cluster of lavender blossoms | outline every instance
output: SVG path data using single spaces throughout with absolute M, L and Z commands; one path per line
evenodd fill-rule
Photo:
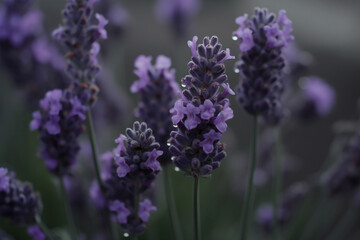
M 56 38 L 62 40 L 70 51 L 66 54 L 68 61 L 67 70 L 73 79 L 71 86 L 65 90 L 55 89 L 46 93 L 45 98 L 40 101 L 40 110 L 33 113 L 33 120 L 30 124 L 31 130 L 37 130 L 40 132 L 41 146 L 41 157 L 45 159 L 45 163 L 48 169 L 56 175 L 61 176 L 68 174 L 75 162 L 79 148 L 78 136 L 85 131 L 85 126 L 86 114 L 88 110 L 88 106 L 94 103 L 99 90 L 95 84 L 95 77 L 100 68 L 96 57 L 99 51 L 100 46 L 96 41 L 101 38 L 105 39 L 107 35 L 104 27 L 108 21 L 101 16 L 97 14 L 96 17 L 99 21 L 99 25 L 91 25 L 92 8 L 95 1 L 89 0 L 69 0 L 63 14 L 64 25 L 55 30 L 53 34 Z
M 86 114 L 88 107 L 83 105 L 78 97 L 69 89 L 63 91 L 59 89 L 55 89 L 46 93 L 45 98 L 40 101 L 40 110 L 33 113 L 33 119 L 30 124 L 30 129 L 39 131 L 41 143 L 40 155 L 45 161 L 45 165 L 50 171 L 56 175 L 61 176 L 68 174 L 76 159 L 77 154 L 79 150 L 78 136 L 85 131 L 84 121 L 86 118 Z
M 261 115 L 264 119 L 268 118 L 272 122 L 279 122 L 283 115 L 280 104 L 280 99 L 284 88 L 283 79 L 283 71 L 285 62 L 282 51 L 294 38 L 291 34 L 292 30 L 292 22 L 287 18 L 285 10 L 280 10 L 276 21 L 274 14 L 268 13 L 268 9 L 263 9 L 255 8 L 253 17 L 250 20 L 246 14 L 237 18 L 236 23 L 240 26 L 234 33 L 234 39 L 240 39 L 241 60 L 236 65 L 236 71 L 241 73 L 242 80 L 238 89 L 237 89 L 239 101 L 247 112 L 253 115 Z
M 14 85 L 19 89 L 26 99 L 26 103 L 32 108 L 36 107 L 39 100 L 47 90 L 56 87 L 65 87 L 68 83 L 68 79 L 62 71 L 65 64 L 63 57 L 59 54 L 55 46 L 49 40 L 43 31 L 43 17 L 41 12 L 37 9 L 33 7 L 33 0 L 3 0 L 0 9 L 0 60 L 2 65 L 13 81 Z
M 182 80 L 182 84 L 187 88 L 182 92 L 181 99 L 177 100 L 174 106 L 171 110 L 173 124 L 177 125 L 177 130 L 171 132 L 170 145 L 169 150 L 173 155 L 172 159 L 175 165 L 187 175 L 196 177 L 205 176 L 210 176 L 212 171 L 219 167 L 221 161 L 226 155 L 224 150 L 224 146 L 220 141 L 222 134 L 226 131 L 227 127 L 226 121 L 233 118 L 233 111 L 230 107 L 230 101 L 226 97 L 230 94 L 234 94 L 227 82 L 228 77 L 225 73 L 225 67 L 224 62 L 229 59 L 235 59 L 230 54 L 229 49 L 221 50 L 222 46 L 218 41 L 216 36 L 210 37 L 205 37 L 202 44 L 197 45 L 197 36 L 193 36 L 193 41 L 187 41 L 192 53 L 192 60 L 188 63 L 190 75 L 185 76 Z
M 136 111 L 136 116 L 143 120 L 151 128 L 156 139 L 159 142 L 161 151 L 163 151 L 163 155 L 158 159 L 162 165 L 170 162 L 171 154 L 168 149 L 167 142 L 171 132 L 175 129 L 172 122 L 170 110 L 174 105 L 176 101 L 180 96 L 180 89 L 175 80 L 175 69 L 170 69 L 171 63 L 170 59 L 162 55 L 157 57 L 155 65 L 151 64 L 152 57 L 141 55 L 135 61 L 135 74 L 140 78 L 131 87 L 131 92 L 136 93 L 140 93 L 141 98 Z
M 93 5 L 97 0 L 68 0 L 68 4 L 62 13 L 63 17 L 63 24 L 53 32 L 53 37 L 63 42 L 68 49 L 66 56 L 67 60 L 67 71 L 72 78 L 73 82 L 71 87 L 84 105 L 93 104 L 96 100 L 99 90 L 95 83 L 95 78 L 100 69 L 98 62 L 97 56 L 100 50 L 100 46 L 98 40 L 107 38 L 107 33 L 104 28 L 108 22 L 101 14 L 95 14 L 98 24 L 92 24 Z
M 40 198 L 38 194 L 34 192 L 33 188 L 31 184 L 26 182 L 22 182 L 16 178 L 14 173 L 10 172 L 5 168 L 0 168 L 0 216 L 8 218 L 15 224 L 24 224 L 28 225 L 36 223 L 36 215 L 40 212 L 41 208 Z
M 103 164 L 102 173 L 102 178 L 104 182 L 104 188 L 102 191 L 95 181 L 90 190 L 90 195 L 93 201 L 100 207 L 107 208 L 116 215 L 117 222 L 132 235 L 141 234 L 145 229 L 150 216 L 150 211 L 154 211 L 158 209 L 152 205 L 150 200 L 143 195 L 151 186 L 161 168 L 158 158 L 162 155 L 162 151 L 158 150 L 160 146 L 158 142 L 156 142 L 151 129 L 147 127 L 146 123 L 135 122 L 132 129 L 127 127 L 126 132 L 126 136 L 121 134 L 119 138 L 114 141 L 119 144 L 113 151 L 103 154 L 102 159 Z

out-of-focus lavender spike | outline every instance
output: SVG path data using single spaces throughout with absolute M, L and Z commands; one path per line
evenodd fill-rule
M 331 195 L 337 195 L 345 193 L 353 192 L 359 186 L 360 182 L 360 132 L 358 131 L 354 136 L 350 138 L 343 151 L 342 157 L 336 165 L 328 174 L 325 183 L 326 187 L 328 191 Z
M 309 76 L 311 77 L 303 78 L 300 82 L 301 92 L 296 100 L 295 106 L 293 106 L 294 110 L 294 115 L 302 120 L 310 120 L 315 118 L 324 116 L 330 113 L 335 103 L 335 90 L 323 80 L 321 78 L 314 76 Z
M 155 8 L 155 12 L 159 19 L 166 22 L 170 22 L 175 34 L 179 37 L 183 37 L 187 31 L 188 23 L 190 18 L 197 14 L 200 8 L 200 0 L 157 0 Z
M 297 183 L 292 185 L 280 196 L 280 199 L 277 217 L 278 216 L 277 222 L 280 226 L 284 226 L 290 222 L 296 211 L 310 191 L 310 187 L 305 183 L 301 183 Z M 258 208 L 256 215 L 256 221 L 265 231 L 270 232 L 273 230 L 273 222 L 274 212 L 273 205 L 269 204 L 263 204 Z
M 14 173 L 8 171 L 8 169 L 0 168 L 0 216 L 8 218 L 15 224 L 36 224 L 35 216 L 40 212 L 41 208 L 40 198 L 38 193 L 34 192 L 33 188 L 31 184 L 27 182 L 21 182 L 16 178 Z
M 279 10 L 278 19 L 275 19 L 275 15 L 271 13 L 266 9 L 255 8 L 253 17 L 248 19 L 248 15 L 240 16 L 235 20 L 239 27 L 234 33 L 234 39 L 240 39 L 239 47 L 241 52 L 241 59 L 236 65 L 236 70 L 241 74 L 242 80 L 238 89 L 238 100 L 246 111 L 252 115 L 261 115 L 267 122 L 266 118 L 270 117 L 269 121 L 273 124 L 278 124 L 282 118 L 281 101 L 280 99 L 283 91 L 283 72 L 285 63 L 282 51 L 294 38 L 291 34 L 292 30 L 292 22 L 287 18 L 284 10 Z
M 75 163 L 79 149 L 78 136 L 85 131 L 84 122 L 86 118 L 86 112 L 88 111 L 88 107 L 83 105 L 74 92 L 68 89 L 63 91 L 59 89 L 55 89 L 46 93 L 45 98 L 40 101 L 40 110 L 33 113 L 33 119 L 30 124 L 30 129 L 39 131 L 41 143 L 40 150 L 40 156 L 45 160 L 45 164 L 49 171 L 58 176 L 62 176 L 68 174 Z
M 153 65 L 147 61 L 152 58 L 141 55 L 136 59 L 135 64 L 136 69 L 135 73 L 139 78 L 131 87 L 131 92 L 138 92 L 141 98 L 136 111 L 136 116 L 138 117 L 148 124 L 149 128 L 151 128 L 156 139 L 160 144 L 160 148 L 163 153 L 159 158 L 160 163 L 164 165 L 171 162 L 170 158 L 172 155 L 168 149 L 167 142 L 171 131 L 175 130 L 171 118 L 170 110 L 174 105 L 175 101 L 180 97 L 180 89 L 175 80 L 175 69 L 170 69 L 171 63 L 170 59 L 162 55 L 158 56 L 155 65 Z
M 0 8 L 0 60 L 3 66 L 7 71 L 14 82 L 16 87 L 22 90 L 25 94 L 27 102 L 30 107 L 34 108 L 39 100 L 47 90 L 56 87 L 64 87 L 68 85 L 69 79 L 61 72 L 65 65 L 65 61 L 54 46 L 50 42 L 42 31 L 43 21 L 42 15 L 40 11 L 32 7 L 33 0 L 5 0 Z
M 100 46 L 98 40 L 107 38 L 107 31 L 104 29 L 108 22 L 102 15 L 94 13 L 93 8 L 95 1 L 89 0 L 68 0 L 66 7 L 62 13 L 63 19 L 63 23 L 60 27 L 53 31 L 53 37 L 62 42 L 67 47 L 68 51 L 66 55 L 67 61 L 67 71 L 73 80 L 73 90 L 77 95 L 82 103 L 91 105 L 96 101 L 99 90 L 95 82 L 96 77 L 101 68 L 98 64 L 97 56 L 100 50 Z M 97 24 L 92 24 L 95 17 L 97 21 Z
M 202 44 L 196 45 L 197 37 L 195 36 L 192 41 L 187 42 L 192 54 L 192 60 L 188 63 L 190 75 L 185 76 L 182 80 L 182 82 L 186 88 L 182 93 L 181 99 L 177 100 L 174 106 L 171 110 L 173 124 L 177 125 L 177 130 L 172 132 L 169 141 L 170 145 L 169 150 L 174 155 L 173 160 L 175 165 L 186 174 L 195 177 L 207 177 L 211 175 L 212 171 L 220 166 L 221 160 L 225 158 L 226 154 L 224 150 L 224 145 L 220 141 L 222 134 L 226 131 L 227 127 L 226 121 L 233 118 L 233 111 L 230 107 L 230 102 L 227 96 L 234 93 L 229 87 L 225 70 L 224 60 L 235 59 L 230 55 L 229 50 L 221 50 L 221 46 L 216 36 L 210 37 L 205 37 Z
M 132 235 L 136 235 L 142 233 L 146 228 L 146 223 L 149 217 L 149 212 L 156 210 L 149 199 L 144 198 L 138 202 L 135 200 L 143 197 L 145 191 L 149 189 L 161 168 L 158 158 L 163 152 L 158 150 L 160 146 L 155 140 L 151 129 L 147 127 L 146 123 L 135 122 L 132 128 L 126 129 L 126 136 L 122 135 L 114 141 L 119 144 L 112 152 L 108 152 L 101 156 L 102 166 L 102 178 L 104 182 L 104 187 L 103 194 L 99 189 L 96 182 L 92 186 L 90 192 L 92 198 L 99 207 L 104 206 L 114 213 L 119 224 Z

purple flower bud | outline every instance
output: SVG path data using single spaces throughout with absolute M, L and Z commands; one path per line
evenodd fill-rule
M 95 181 L 93 181 L 90 188 L 89 192 L 90 198 L 94 204 L 95 203 L 99 208 L 104 208 L 106 206 L 107 202 L 101 191 L 101 190 L 97 182 Z
M 173 124 L 177 124 L 178 123 L 183 119 L 186 112 L 186 107 L 185 109 L 183 100 L 180 99 L 175 102 L 174 109 L 173 107 L 170 111 L 171 114 L 173 114 L 172 119 Z
M 212 129 L 207 133 L 206 133 L 203 135 L 204 139 L 201 143 L 200 141 L 200 146 L 203 147 L 204 152 L 208 154 L 212 153 L 214 149 L 214 141 L 218 140 L 221 138 L 222 134 L 218 132 L 216 132 Z
M 148 222 L 150 215 L 150 211 L 156 211 L 157 209 L 156 207 L 152 205 L 151 201 L 148 199 L 146 199 L 139 203 L 140 207 L 139 210 L 138 215 L 141 220 L 145 222 Z
M 107 33 L 104 27 L 108 24 L 109 21 L 106 19 L 105 18 L 105 17 L 100 14 L 95 14 L 96 19 L 100 22 L 99 23 L 97 27 L 97 29 L 101 38 L 103 39 L 107 39 Z
M 156 159 L 164 153 L 162 151 L 158 151 L 154 149 L 147 155 L 149 155 L 147 161 L 145 162 L 145 166 L 151 169 L 153 170 L 151 171 L 157 172 L 155 171 L 160 171 L 161 169 L 159 161 Z
M 124 158 L 120 156 L 115 156 L 115 160 L 117 165 L 118 165 L 117 171 L 118 177 L 122 178 L 126 176 L 128 172 L 129 173 L 130 172 L 130 168 L 127 164 Z
M 118 223 L 122 224 L 126 224 L 127 223 L 127 219 L 128 217 L 131 213 L 129 209 L 124 206 L 126 205 L 122 202 L 118 200 L 114 201 L 109 204 L 109 210 L 112 211 L 116 213 L 116 218 L 118 222 Z
M 225 105 L 224 109 L 219 114 L 214 121 L 214 123 L 217 129 L 222 133 L 226 131 L 227 127 L 226 121 L 233 118 L 233 111 L 230 107 Z
M 45 235 L 39 227 L 40 226 L 35 225 L 35 226 L 28 227 L 27 231 L 30 236 L 32 236 L 32 239 L 35 240 L 46 240 L 46 236 Z
M 201 119 L 208 120 L 213 116 L 216 110 L 215 109 L 213 106 L 213 104 L 210 99 L 206 99 L 203 105 L 200 106 L 201 118 Z
M 185 110 L 186 112 L 186 117 L 187 117 L 184 123 L 186 128 L 189 130 L 194 129 L 201 121 L 199 117 L 197 116 L 200 112 L 200 111 L 199 107 L 195 107 L 193 104 L 189 103 L 188 103 Z

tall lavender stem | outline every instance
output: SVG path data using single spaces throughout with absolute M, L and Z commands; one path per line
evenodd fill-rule
M 182 240 L 182 235 L 179 223 L 178 218 L 175 201 L 174 200 L 173 192 L 172 191 L 171 180 L 168 167 L 165 167 L 163 171 L 164 173 L 164 180 L 166 199 L 172 226 L 174 234 L 176 240 Z
M 274 232 L 273 239 L 277 239 L 277 240 L 281 239 L 281 235 L 278 223 L 279 216 L 278 215 L 278 210 L 279 196 L 281 192 L 282 178 L 282 167 L 283 163 L 282 162 L 281 149 L 281 145 L 280 128 L 278 128 L 274 130 L 275 143 L 276 142 L 274 170 L 275 176 L 273 188 L 273 203 L 274 215 L 273 220 Z
M 100 173 L 100 169 L 98 160 L 98 156 L 96 144 L 96 139 L 93 125 L 91 113 L 91 112 L 90 108 L 89 111 L 87 113 L 87 119 L 90 143 L 91 143 L 92 154 L 93 162 L 95 170 L 96 178 L 98 183 L 100 187 L 100 189 L 103 189 L 103 184 Z
M 67 218 L 69 231 L 70 237 L 71 240 L 77 240 L 77 232 L 76 227 L 74 221 L 74 217 L 72 213 L 70 204 L 69 203 L 65 187 L 63 178 L 60 178 L 60 186 L 61 192 L 64 198 L 64 200 L 63 200 Z
M 201 235 L 200 218 L 200 212 L 199 193 L 199 179 L 198 177 L 194 177 L 193 199 L 194 217 L 194 226 L 195 240 L 201 240 Z
M 247 193 L 246 191 L 245 203 L 243 206 L 241 218 L 241 240 L 246 240 L 248 235 L 249 225 L 249 221 L 251 221 L 252 210 L 253 192 L 254 186 L 253 182 L 254 178 L 254 173 L 256 165 L 257 157 L 258 135 L 258 117 L 254 115 L 253 134 L 252 153 L 252 157 L 250 165 L 250 174 L 248 180 Z

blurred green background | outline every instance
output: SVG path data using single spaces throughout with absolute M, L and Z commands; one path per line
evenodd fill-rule
M 230 47 L 232 55 L 239 56 L 237 43 L 231 40 L 232 33 L 237 27 L 234 21 L 237 16 L 252 12 L 254 7 L 267 7 L 271 11 L 277 13 L 279 9 L 286 9 L 288 17 L 293 20 L 294 34 L 298 45 L 313 56 L 315 62 L 307 71 L 309 75 L 318 75 L 326 80 L 335 88 L 337 95 L 336 105 L 331 115 L 307 125 L 294 123 L 283 131 L 283 145 L 296 159 L 297 170 L 290 176 L 285 179 L 284 187 L 317 172 L 326 158 L 332 138 L 331 126 L 336 121 L 342 119 L 352 120 L 357 117 L 357 99 L 360 95 L 360 33 L 359 29 L 360 15 L 360 1 L 321 1 L 303 0 L 299 1 L 273 0 L 261 1 L 203 0 L 199 14 L 192 19 L 188 32 L 183 39 L 176 39 L 168 25 L 159 21 L 154 14 L 154 1 L 146 0 L 119 1 L 130 15 L 129 23 L 122 38 L 115 40 L 109 39 L 107 44 L 108 54 L 101 62 L 113 73 L 122 94 L 127 100 L 122 120 L 113 125 L 107 130 L 96 129 L 100 152 L 114 148 L 113 140 L 134 122 L 133 110 L 137 104 L 138 96 L 130 94 L 129 87 L 137 78 L 133 73 L 135 58 L 141 54 L 156 56 L 162 54 L 172 58 L 178 83 L 187 72 L 187 63 L 191 56 L 186 41 L 197 35 L 201 39 L 205 36 L 217 35 L 224 47 Z M 31 113 L 24 102 L 21 91 L 15 89 L 5 70 L 0 68 L 0 165 L 15 171 L 20 179 L 30 181 L 41 194 L 44 207 L 43 212 L 44 221 L 52 228 L 61 228 L 66 223 L 62 201 L 56 189 L 56 182 L 46 170 L 41 159 L 36 157 L 39 142 L 37 133 L 28 131 Z M 251 117 L 245 113 L 232 97 L 232 104 L 235 116 L 229 123 L 229 128 L 223 139 L 227 146 L 228 157 L 210 179 L 201 179 L 201 215 L 203 239 L 213 240 L 224 239 L 234 239 L 239 235 L 241 209 L 247 169 L 248 153 L 251 136 Z M 182 228 L 185 239 L 192 239 L 192 179 L 183 177 L 181 173 L 172 171 L 173 185 Z M 159 210 L 152 215 L 147 230 L 139 239 L 172 239 L 172 235 L 163 192 L 162 175 L 155 183 L 155 199 Z M 59 25 L 61 18 L 60 11 L 64 8 L 65 1 L 39 0 L 35 3 L 44 12 L 46 30 L 48 34 Z M 9 221 L 0 219 L 0 227 L 16 239 L 28 239 L 25 228 L 12 227 Z M 240 78 L 232 70 L 236 61 L 228 61 L 226 65 L 231 87 L 235 88 Z M 257 202 L 271 200 L 271 187 L 257 189 Z M 254 238 L 266 239 L 259 229 L 255 228 Z M 80 224 L 92 226 L 93 219 L 88 219 L 90 223 L 84 222 Z M 84 158 L 85 164 L 92 164 L 91 158 Z M 341 209 L 340 203 L 335 202 L 333 207 Z M 85 133 L 82 139 L 87 140 Z

